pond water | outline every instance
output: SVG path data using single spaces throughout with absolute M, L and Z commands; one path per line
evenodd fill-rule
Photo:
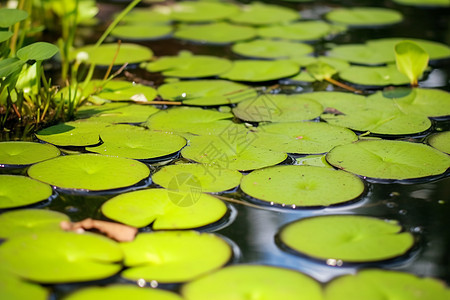
M 373 267 L 407 272 L 416 275 L 436 278 L 450 284 L 450 234 L 447 229 L 450 225 L 450 179 L 448 171 L 438 179 L 409 184 L 364 182 L 366 189 L 361 199 L 352 203 L 317 209 L 311 208 L 297 209 L 229 203 L 230 213 L 220 222 L 200 228 L 200 231 L 214 232 L 225 237 L 239 249 L 233 262 L 272 265 L 299 270 L 324 284 L 337 276 L 355 273 L 358 269 Z M 403 257 L 380 263 L 336 265 L 335 261 L 318 261 L 283 250 L 275 236 L 284 225 L 302 218 L 337 214 L 357 214 L 399 221 L 405 231 L 413 234 L 416 240 L 416 246 Z M 353 28 L 327 41 L 321 41 L 314 44 L 315 54 L 324 55 L 330 44 L 362 43 L 369 39 L 392 37 L 406 37 L 424 39 L 450 45 L 449 7 L 441 9 L 405 6 L 389 1 L 360 1 L 338 1 L 288 2 L 273 1 L 267 2 L 299 10 L 304 18 L 317 18 L 332 7 L 371 6 L 392 8 L 401 12 L 406 20 L 393 26 L 375 28 Z M 106 219 L 99 208 L 105 202 L 122 192 L 100 193 L 78 193 L 57 189 L 55 196 L 51 200 L 31 206 L 62 212 L 75 222 L 87 218 Z M 175 55 L 181 50 L 188 50 L 196 54 L 212 55 L 234 59 L 241 58 L 232 52 L 229 45 L 214 46 L 191 43 L 172 38 L 139 43 L 151 48 L 156 56 Z M 450 91 L 450 67 L 448 59 L 439 63 L 419 86 L 425 88 L 435 88 Z M 54 293 L 54 299 L 58 299 L 81 287 L 99 284 L 121 283 L 126 281 L 117 275 L 99 282 L 58 284 L 49 286 Z M 285 84 L 281 81 L 280 91 L 299 93 L 317 91 L 344 91 L 325 82 Z M 157 87 L 163 83 L 164 77 L 158 73 L 150 73 L 140 68 L 128 68 L 125 79 L 149 83 Z M 124 5 L 104 1 L 99 3 L 101 20 L 106 20 Z M 167 160 L 147 163 L 153 175 L 167 163 L 173 164 L 186 161 L 179 154 Z M 224 197 L 246 201 L 250 198 L 238 188 L 218 194 Z M 432 128 L 427 134 L 450 130 L 448 116 L 439 122 L 435 121 Z M 13 140 L 37 140 L 33 135 L 20 136 L 16 133 L 2 134 L 2 141 Z M 0 168 L 0 174 L 27 175 L 27 168 Z M 100 26 L 86 36 L 86 41 L 93 42 L 104 28 Z M 290 155 L 282 164 L 292 164 L 299 155 Z M 159 187 L 155 183 L 143 182 L 138 187 Z M 272 85 L 278 81 L 251 84 L 256 87 Z M 416 141 L 424 141 L 426 134 L 412 139 Z M 177 290 L 180 286 L 162 285 L 167 288 Z M 140 232 L 152 231 L 149 227 L 143 227 Z

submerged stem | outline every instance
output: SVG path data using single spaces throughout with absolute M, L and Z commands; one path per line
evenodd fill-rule
M 335 85 L 345 89 L 362 95 L 363 91 L 357 89 L 343 83 L 333 79 L 330 76 L 329 78 L 325 78 L 325 80 Z

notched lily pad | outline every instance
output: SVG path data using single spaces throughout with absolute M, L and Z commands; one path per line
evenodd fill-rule
M 405 85 L 409 83 L 409 79 L 397 69 L 395 65 L 390 64 L 390 65 L 378 67 L 352 66 L 344 70 L 339 73 L 339 77 L 343 80 L 359 86 L 376 87 L 382 87 L 392 85 Z
M 129 41 L 141 41 L 156 40 L 168 37 L 172 34 L 173 28 L 171 25 L 154 23 L 155 24 L 141 23 L 133 23 L 135 24 L 118 25 L 111 33 L 112 36 L 121 39 Z
M 371 217 L 356 215 L 330 215 L 324 216 L 305 218 L 288 224 L 281 229 L 277 236 L 282 246 L 288 250 L 298 254 L 322 261 L 331 266 L 341 266 L 347 263 L 366 263 L 387 261 L 404 255 L 408 253 L 414 245 L 414 238 L 412 234 L 408 232 L 402 232 L 402 227 L 395 221 L 388 221 Z
M 118 45 L 114 43 L 110 44 L 103 44 L 97 47 L 93 45 L 89 45 L 76 49 L 72 54 L 72 59 L 81 56 L 85 57 L 89 63 L 95 64 L 101 66 L 109 66 L 112 62 L 116 66 L 120 66 L 126 64 L 135 64 L 149 60 L 153 57 L 153 53 L 150 48 L 136 44 L 128 43 L 123 43 L 120 45 L 120 49 L 117 55 Z
M 221 78 L 237 81 L 258 82 L 274 80 L 280 79 L 292 76 L 299 72 L 299 66 L 292 62 L 287 60 L 265 61 L 267 60 L 235 60 L 231 67 L 227 72 L 220 74 Z
M 230 17 L 239 13 L 239 8 L 236 4 L 220 2 L 200 1 L 196 2 L 188 1 L 183 1 L 175 4 L 171 6 L 171 16 L 174 20 L 184 22 L 205 22 L 221 20 Z
M 157 113 L 160 110 L 151 105 L 146 105 L 122 103 L 106 103 L 102 105 L 81 106 L 77 111 L 76 116 L 81 119 L 91 118 L 88 120 L 94 122 L 115 123 L 143 123 L 153 114 Z
M 29 205 L 44 201 L 51 197 L 53 192 L 51 186 L 24 176 L 4 175 L 0 175 L 0 209 L 17 207 Z
M 385 8 L 373 7 L 353 7 L 349 8 L 341 8 L 335 9 L 325 15 L 325 18 L 331 22 L 350 26 L 365 27 L 370 27 L 390 25 L 401 22 L 403 18 L 401 13 L 395 10 Z
M 232 46 L 232 51 L 237 54 L 248 57 L 256 58 L 277 59 L 281 59 L 305 55 L 312 53 L 314 51 L 313 47 L 307 44 L 302 43 L 279 40 L 259 39 L 246 42 L 237 43 Z
M 298 41 L 312 41 L 324 38 L 331 33 L 331 26 L 327 23 L 323 21 L 318 21 L 315 20 L 311 21 L 305 21 L 294 23 L 275 25 L 264 27 L 258 28 L 258 35 L 264 38 L 278 39 L 282 39 Z
M 17 166 L 25 166 L 56 157 L 60 155 L 60 150 L 54 146 L 49 144 L 36 143 L 32 142 L 18 141 L 11 141 L 9 142 L 0 142 L 0 165 Z
M 223 239 L 216 235 L 209 233 L 200 233 L 192 231 L 161 231 L 163 232 L 142 233 L 132 242 L 120 244 L 125 256 L 124 264 L 129 268 L 122 272 L 121 276 L 127 279 L 135 281 L 142 278 L 148 281 L 156 280 L 159 283 L 176 283 L 188 281 L 208 273 L 221 267 L 227 263 L 232 258 L 233 254 L 231 247 Z
M 84 92 L 87 94 L 95 93 L 95 95 L 103 99 L 114 101 L 124 101 L 147 102 L 152 101 L 156 97 L 157 93 L 155 89 L 149 86 L 146 86 L 132 82 L 118 80 L 114 80 L 110 81 L 105 84 L 99 80 L 92 80 Z
M 260 2 L 254 2 L 247 5 L 242 6 L 240 13 L 235 15 L 230 18 L 231 21 L 236 23 L 252 25 L 256 26 L 260 26 L 288 22 L 296 20 L 300 18 L 300 14 L 296 11 L 292 9 L 278 5 L 273 5 Z
M 47 288 L 37 284 L 28 281 L 23 279 L 8 271 L 0 270 L 0 299 L 21 300 L 45 300 L 49 299 L 50 295 L 50 290 Z
M 445 153 L 450 154 L 450 131 L 444 131 L 446 132 L 442 132 L 434 134 L 428 138 L 428 144 L 433 147 Z

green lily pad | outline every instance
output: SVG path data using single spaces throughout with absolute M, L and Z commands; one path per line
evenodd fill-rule
M 164 232 L 143 233 L 139 234 L 133 242 L 120 243 L 125 255 L 124 264 L 129 268 L 122 272 L 121 276 L 127 279 L 132 280 L 144 279 L 148 281 L 154 280 L 160 283 L 175 283 L 187 281 L 208 273 L 221 267 L 227 263 L 233 255 L 231 247 L 222 239 L 216 235 L 208 233 L 200 233 L 193 231 L 162 231 Z
M 325 18 L 331 22 L 350 26 L 367 27 L 390 25 L 401 22 L 404 19 L 401 13 L 395 10 L 385 8 L 373 7 L 352 7 L 350 8 L 341 8 L 335 9 L 325 15 Z
M 283 23 L 296 20 L 300 18 L 300 14 L 296 11 L 292 9 L 278 5 L 273 5 L 260 2 L 256 2 L 246 5 L 242 6 L 240 13 L 229 18 L 232 22 L 251 25 L 258 26 L 274 24 L 279 23 Z
M 391 64 L 385 66 L 377 67 L 355 66 L 351 66 L 344 70 L 339 73 L 339 77 L 343 80 L 358 85 L 373 87 L 382 87 L 392 85 L 405 85 L 409 83 L 408 77 L 400 72 L 395 65 Z
M 312 41 L 320 39 L 325 37 L 330 34 L 331 30 L 331 26 L 325 22 L 313 20 L 314 21 L 305 21 L 294 23 L 284 24 L 262 27 L 258 29 L 258 35 L 265 38 L 282 39 L 300 41 Z
M 160 24 L 167 23 L 171 21 L 171 10 L 164 6 L 153 6 L 149 8 L 144 7 L 142 8 L 135 8 L 123 17 L 122 22 L 126 24 L 140 24 L 144 23 L 151 24 L 159 23 Z
M 305 56 L 301 56 L 297 57 L 290 58 L 302 67 L 306 67 L 313 64 L 325 64 L 330 66 L 334 69 L 339 72 L 344 70 L 351 66 L 350 64 L 344 60 L 336 58 L 323 56 L 316 57 Z M 317 80 L 310 73 L 306 71 L 299 72 L 299 74 L 288 79 L 289 81 L 310 82 L 314 82 Z
M 0 27 L 3 28 L 7 28 L 19 22 L 24 20 L 28 17 L 28 13 L 24 10 L 17 9 L 1 8 L 0 11 Z
M 395 61 L 395 55 L 394 51 L 395 45 L 402 41 L 406 40 L 412 42 L 416 44 L 428 53 L 430 60 L 436 60 L 445 59 L 450 57 L 450 47 L 442 43 L 426 40 L 421 39 L 399 38 L 386 38 L 384 39 L 380 39 L 370 40 L 366 42 L 367 46 L 375 51 L 379 51 L 382 49 L 387 49 L 391 50 L 390 54 L 394 56 L 392 61 Z
M 182 81 L 164 84 L 158 88 L 158 93 L 163 99 L 173 101 L 182 101 L 183 104 L 197 106 L 211 106 L 222 105 L 241 102 L 246 99 L 254 99 L 257 95 L 256 90 L 242 84 L 224 80 L 196 80 L 194 81 Z
M 254 130 L 257 137 L 252 144 L 257 147 L 283 152 L 302 154 L 315 154 L 324 153 L 329 151 L 336 146 L 351 143 L 358 139 L 355 133 L 348 129 L 343 127 L 331 125 L 320 122 L 295 122 L 290 123 L 279 123 L 275 124 L 261 125 Z
M 24 176 L 4 175 L 0 175 L 0 209 L 24 206 L 34 204 L 48 199 L 52 194 L 52 188 L 48 185 Z
M 182 156 L 187 159 L 201 163 L 211 165 L 218 168 L 233 169 L 243 171 L 257 169 L 278 164 L 285 160 L 287 157 L 286 153 L 273 151 L 255 147 L 251 143 L 258 137 L 254 135 L 239 134 L 231 133 L 233 134 L 225 133 L 223 135 L 205 136 L 196 136 L 191 138 L 188 145 L 181 152 Z
M 231 68 L 231 62 L 226 59 L 212 56 L 202 55 L 194 55 L 183 53 L 181 55 L 175 56 L 164 56 L 153 62 L 146 65 L 146 70 L 150 72 L 162 72 L 162 76 L 167 76 L 185 78 L 196 78 L 216 76 L 225 72 Z
M 237 54 L 248 57 L 256 58 L 277 59 L 287 58 L 305 55 L 312 53 L 314 51 L 313 47 L 307 44 L 295 42 L 279 40 L 257 39 L 252 41 L 246 42 L 237 43 L 232 46 L 232 51 Z
M 232 24 L 223 22 L 217 22 L 217 23 L 189 25 L 185 25 L 181 27 L 175 32 L 174 37 L 181 39 L 202 43 L 219 44 L 227 44 L 239 41 L 251 39 L 256 36 L 256 31 L 253 27 Z
M 59 224 L 63 221 L 71 221 L 67 215 L 55 211 L 39 209 L 23 209 L 21 210 L 16 210 L 4 212 L 0 216 L 0 238 L 14 238 L 21 235 L 37 233 L 44 231 L 60 231 L 61 229 Z
M 147 178 L 150 172 L 148 167 L 143 163 L 130 159 L 89 154 L 73 155 L 63 156 L 43 162 L 34 165 L 28 169 L 28 175 L 33 178 L 47 183 L 63 189 L 71 189 L 87 191 L 99 191 L 115 189 L 127 187 L 135 184 Z
M 14 273 L 22 278 L 42 283 L 55 283 L 76 282 L 103 279 L 111 276 L 119 272 L 122 267 L 118 262 L 122 261 L 123 256 L 122 252 L 118 244 L 108 238 L 95 234 L 83 233 L 85 234 L 78 234 L 73 232 L 51 231 L 47 231 L 26 235 L 22 235 L 8 240 L 0 246 L 0 259 L 2 262 L 2 268 Z
M 112 101 L 123 101 L 130 100 L 138 102 L 145 102 L 152 101 L 158 95 L 155 89 L 149 86 L 146 86 L 132 82 L 116 80 L 110 81 L 103 85 L 103 82 L 100 80 L 91 80 L 89 84 L 85 91 L 86 94 L 90 94 L 94 93 L 100 98 Z
M 178 164 L 174 165 L 165 166 L 152 176 L 153 182 L 165 188 L 175 190 L 185 189 L 190 190 L 193 185 L 182 184 L 187 180 L 195 180 L 196 184 L 200 188 L 202 192 L 211 192 L 215 193 L 227 190 L 232 189 L 239 185 L 242 175 L 241 173 L 235 170 L 230 170 L 222 168 L 216 168 L 212 166 L 199 164 Z
M 60 155 L 59 149 L 52 145 L 31 142 L 17 141 L 11 141 L 9 142 L 0 142 L 0 165 L 8 165 L 23 166 L 32 164 L 49 159 L 56 157 Z
M 418 80 L 422 75 L 427 68 L 428 67 L 429 57 L 428 53 L 415 43 L 407 41 L 404 41 L 397 44 L 394 49 L 395 50 L 396 62 L 397 69 L 408 77 L 411 85 L 415 87 L 418 86 Z
M 450 154 L 450 131 L 444 131 L 446 132 L 441 132 L 433 135 L 429 137 L 428 142 L 429 145 L 445 153 Z
M 313 166 L 322 167 L 333 168 L 326 160 L 326 155 L 305 155 L 307 156 L 303 156 L 296 159 L 296 165 L 300 165 Z
M 399 141 L 381 140 L 367 140 L 345 145 L 338 146 L 331 150 L 327 155 L 327 160 L 331 165 L 355 174 L 373 179 L 382 180 L 397 180 L 424 179 L 427 177 L 440 175 L 447 171 L 450 166 L 450 157 L 447 155 L 433 148 L 423 144 Z
M 186 145 L 186 140 L 180 136 L 168 133 L 147 130 L 141 127 L 129 125 L 112 125 L 103 129 L 100 133 L 100 137 L 103 142 L 101 145 L 93 147 L 86 147 L 86 150 L 100 154 L 114 156 L 137 159 L 151 159 L 166 156 L 177 152 Z
M 354 275 L 346 275 L 339 277 L 328 283 L 324 291 L 324 299 L 329 300 L 358 299 L 372 299 L 377 300 L 392 297 L 399 300 L 425 300 L 429 299 L 440 300 L 448 299 L 449 290 L 442 282 L 432 278 L 421 278 L 407 273 L 389 270 L 366 269 L 361 271 Z
M 254 99 L 250 99 L 240 102 L 232 111 L 235 116 L 242 120 L 253 122 L 260 122 L 264 121 L 273 122 L 288 122 L 310 120 L 314 119 L 320 116 L 323 110 L 322 106 L 318 102 L 304 97 L 300 94 L 287 95 L 279 94 L 263 94 Z
M 83 106 L 78 109 L 76 115 L 79 118 L 90 118 L 90 121 L 94 122 L 115 123 L 142 123 L 146 121 L 150 116 L 158 112 L 160 110 L 150 105 L 145 105 L 122 103 L 106 103 L 102 105 Z
M 135 191 L 121 194 L 109 200 L 103 204 L 101 209 L 103 214 L 109 218 L 131 226 L 140 228 L 152 224 L 153 230 L 180 229 L 187 229 L 203 227 L 218 221 L 227 213 L 227 208 L 224 203 L 211 195 L 203 194 L 200 184 L 195 181 L 193 185 L 189 185 L 188 190 L 181 188 L 179 190 L 151 189 Z M 175 181 L 172 185 L 175 187 L 183 186 L 183 184 Z
M 0 270 L 0 299 L 19 300 L 47 300 L 50 296 L 50 292 L 47 288 L 31 282 L 24 280 L 17 276 L 12 273 L 2 270 Z
M 149 48 L 137 44 L 127 43 L 121 43 L 120 48 L 116 58 L 116 56 L 118 45 L 114 43 L 110 44 L 103 44 L 97 47 L 93 45 L 89 45 L 76 49 L 72 54 L 72 59 L 74 59 L 78 56 L 87 56 L 87 61 L 90 63 L 102 66 L 109 66 L 114 61 L 114 66 L 120 66 L 126 64 L 135 64 L 150 60 L 153 56 L 153 52 Z
M 175 4 L 171 6 L 172 12 L 171 16 L 174 20 L 184 22 L 204 22 L 221 20 L 230 17 L 239 13 L 239 8 L 236 4 L 220 2 L 202 1 L 195 2 L 189 1 L 183 1 Z
M 450 3 L 446 0 L 392 0 L 395 2 L 403 5 L 407 5 L 423 7 L 428 7 L 426 6 L 435 7 L 446 7 L 450 6 Z
M 359 197 L 364 191 L 364 183 L 357 177 L 346 172 L 334 170 L 326 168 L 311 166 L 277 166 L 254 171 L 242 178 L 241 185 L 241 189 L 247 194 L 267 204 L 285 207 L 286 206 L 294 208 L 328 206 L 352 201 Z M 334 193 L 329 193 L 331 189 Z
M 94 286 L 80 289 L 63 298 L 66 300 L 96 300 L 100 299 L 119 300 L 125 299 L 132 300 L 150 299 L 155 300 L 183 300 L 180 296 L 172 292 L 160 289 L 142 288 L 135 285 L 116 284 L 103 287 L 98 287 Z
M 213 299 L 217 300 L 240 299 L 264 299 L 305 300 L 322 300 L 322 291 L 319 283 L 313 279 L 299 272 L 292 270 L 270 266 L 258 265 L 234 265 L 220 270 L 186 284 L 182 288 L 181 292 L 185 300 L 200 300 Z
M 71 146 L 86 146 L 95 145 L 100 142 L 99 135 L 100 131 L 109 124 L 105 123 L 85 121 L 71 121 L 48 127 L 37 132 L 36 136 L 38 139 L 54 145 L 66 147 Z
M 283 246 L 297 253 L 319 260 L 324 261 L 329 265 L 336 266 L 340 266 L 344 263 L 361 263 L 385 261 L 391 259 L 404 255 L 414 246 L 414 238 L 410 232 L 402 232 L 402 227 L 395 221 L 388 221 L 371 217 L 356 215 L 329 215 L 324 216 L 305 218 L 288 224 L 279 231 L 278 237 Z
M 147 23 L 134 23 L 127 25 L 118 25 L 111 33 L 112 36 L 116 38 L 131 41 L 155 40 L 164 38 L 170 36 L 172 33 L 173 29 L 171 25 L 154 23 L 149 24 Z
M 281 79 L 292 76 L 299 72 L 299 66 L 292 62 L 287 60 L 265 61 L 267 60 L 237 60 L 233 62 L 231 69 L 224 73 L 220 74 L 220 77 L 231 80 L 238 81 L 258 82 Z

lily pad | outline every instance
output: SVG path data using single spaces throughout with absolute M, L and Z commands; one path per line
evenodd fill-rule
M 210 233 L 200 233 L 192 231 L 167 231 L 163 232 L 140 233 L 133 242 L 125 243 L 120 243 L 125 255 L 124 264 L 129 268 L 122 272 L 121 276 L 127 279 L 132 280 L 144 279 L 148 281 L 156 280 L 159 283 L 176 283 L 188 281 L 217 269 L 226 264 L 232 257 L 233 253 L 231 247 L 222 239 L 218 236 Z
M 98 155 L 90 154 L 73 155 L 63 156 L 50 160 L 36 164 L 28 169 L 28 175 L 33 178 L 63 189 L 71 189 L 87 191 L 100 191 L 123 188 L 134 185 L 148 177 L 150 172 L 149 168 L 143 163 L 130 159 Z
M 170 36 L 172 33 L 173 29 L 171 25 L 163 24 L 157 24 L 159 23 L 152 24 L 144 23 L 142 24 L 136 23 L 132 24 L 126 25 L 118 25 L 111 33 L 112 36 L 121 39 L 129 41 L 134 41 L 155 40 L 164 38 Z
M 412 274 L 390 270 L 369 269 L 360 271 L 354 275 L 346 275 L 339 277 L 327 284 L 324 293 L 326 300 L 361 299 L 386 299 L 386 297 L 394 297 L 399 300 L 425 300 L 429 299 L 442 300 L 448 299 L 449 290 L 442 282 L 432 278 L 420 278 Z
M 200 184 L 189 185 L 188 189 L 180 188 L 179 190 L 151 189 L 135 191 L 121 194 L 105 202 L 101 209 L 103 214 L 109 218 L 134 227 L 140 228 L 151 224 L 154 230 L 199 228 L 213 223 L 221 219 L 227 212 L 227 208 L 224 203 L 211 195 L 203 194 Z M 174 182 L 174 186 L 181 187 L 183 183 Z
M 429 137 L 428 142 L 429 145 L 445 153 L 450 154 L 450 131 L 444 131 L 446 132 L 441 132 L 433 135 Z
M 417 179 L 425 179 L 427 177 L 440 175 L 447 171 L 450 166 L 450 157 L 447 155 L 433 148 L 423 144 L 399 141 L 381 140 L 367 140 L 350 144 L 338 146 L 332 149 L 327 155 L 327 161 L 332 165 L 336 167 L 358 175 L 370 178 L 375 180 L 390 181 Z
M 220 74 L 221 78 L 237 81 L 260 82 L 280 79 L 292 76 L 299 72 L 299 66 L 292 62 L 287 60 L 265 61 L 267 60 L 237 60 L 233 62 L 231 69 L 224 73 Z
M 345 263 L 364 263 L 386 261 L 406 254 L 414 246 L 414 238 L 412 234 L 408 232 L 402 232 L 402 227 L 395 221 L 388 221 L 371 217 L 356 215 L 330 215 L 324 216 L 306 218 L 290 223 L 281 229 L 277 236 L 284 247 L 297 253 L 303 255 L 325 262 L 329 265 L 341 265 Z
M 193 187 L 190 185 L 182 184 L 187 180 L 195 180 L 196 184 L 201 190 L 203 192 L 211 192 L 215 193 L 235 188 L 239 185 L 242 175 L 241 173 L 235 170 L 230 170 L 222 168 L 216 168 L 212 166 L 200 164 L 177 164 L 173 165 L 165 166 L 152 176 L 153 182 L 167 189 L 183 190 L 185 189 L 189 190 Z
M 99 133 L 104 127 L 108 125 L 107 123 L 84 121 L 71 121 L 48 127 L 37 132 L 36 136 L 38 139 L 54 145 L 65 147 L 74 146 L 86 146 L 95 145 L 100 142 Z
M 94 122 L 115 123 L 142 123 L 146 121 L 151 115 L 156 113 L 160 110 L 150 105 L 131 104 L 125 103 L 106 103 L 102 105 L 81 106 L 77 111 L 76 116 L 79 118 L 90 118 L 90 121 Z
M 288 95 L 278 94 L 263 94 L 253 99 L 249 99 L 241 102 L 232 110 L 235 116 L 242 120 L 253 122 L 260 122 L 264 121 L 273 122 L 288 122 L 310 120 L 314 119 L 320 116 L 323 110 L 322 106 L 316 101 L 303 97 L 299 94 Z
M 47 288 L 31 282 L 24 280 L 10 272 L 0 270 L 0 299 L 19 300 L 47 300 L 50 296 L 50 292 Z
M 146 86 L 132 82 L 116 80 L 110 81 L 103 85 L 103 82 L 99 80 L 90 81 L 85 93 L 90 94 L 94 93 L 100 98 L 112 101 L 125 101 L 129 100 L 139 102 L 145 102 L 152 101 L 158 95 L 155 89 L 149 86 Z
M 120 66 L 126 64 L 135 64 L 150 60 L 153 56 L 153 52 L 149 48 L 137 44 L 127 43 L 122 43 L 116 58 L 116 54 L 118 49 L 118 45 L 114 43 L 110 44 L 103 44 L 97 47 L 93 45 L 89 45 L 76 49 L 72 54 L 72 60 L 79 55 L 87 55 L 87 61 L 90 63 L 102 66 L 109 66 L 114 62 L 114 66 Z
M 174 20 L 184 22 L 204 22 L 221 20 L 230 17 L 239 13 L 239 8 L 236 4 L 220 2 L 202 1 L 195 2 L 191 1 L 183 1 L 175 4 L 171 6 L 172 12 L 171 16 Z
M 237 43 L 232 46 L 232 51 L 237 54 L 243 56 L 255 58 L 278 59 L 288 58 L 310 54 L 314 51 L 313 47 L 307 44 L 295 42 L 279 40 L 257 39 L 252 41 L 246 42 Z
M 65 221 L 71 221 L 67 215 L 55 211 L 39 209 L 23 209 L 21 210 L 16 210 L 5 212 L 0 215 L 0 238 L 14 238 L 22 235 L 47 231 L 61 231 L 60 222 Z
M 395 10 L 391 9 L 375 7 L 352 7 L 350 8 L 341 8 L 335 9 L 325 15 L 325 18 L 331 22 L 350 26 L 365 27 L 370 27 L 379 26 L 390 25 L 401 22 L 403 18 L 401 13 Z
M 124 299 L 133 300 L 149 299 L 156 300 L 183 300 L 180 296 L 172 292 L 160 289 L 142 288 L 135 285 L 116 284 L 103 287 L 98 287 L 94 286 L 80 289 L 63 298 L 66 300 L 95 300 L 99 299 L 120 300 Z
M 313 166 L 322 167 L 333 168 L 326 160 L 326 156 L 324 155 L 305 155 L 307 156 L 303 156 L 296 159 L 296 165 L 300 165 Z
M 315 154 L 324 153 L 329 151 L 336 146 L 351 143 L 358 139 L 355 133 L 348 129 L 343 127 L 331 125 L 320 122 L 293 122 L 291 123 L 282 123 L 262 125 L 255 129 L 255 134 L 258 136 L 252 144 L 257 147 L 283 152 L 301 154 Z
M 196 136 L 191 138 L 189 144 L 181 152 L 182 156 L 187 159 L 201 163 L 211 165 L 218 168 L 233 169 L 243 171 L 257 169 L 278 164 L 285 160 L 287 157 L 286 153 L 273 151 L 265 149 L 254 147 L 252 143 L 256 137 L 254 135 L 238 134 L 232 137 L 225 135 L 216 136 Z
M 4 175 L 0 175 L 0 209 L 24 206 L 34 204 L 48 199 L 52 194 L 52 188 L 48 185 L 24 176 Z
M 262 27 L 258 29 L 258 35 L 265 38 L 282 39 L 300 41 L 311 41 L 318 40 L 325 37 L 329 35 L 331 31 L 331 27 L 328 23 L 321 21 L 311 20 L 313 21 L 305 21 L 294 23 L 284 24 Z
M 241 185 L 241 189 L 248 195 L 261 201 L 266 204 L 292 208 L 296 208 L 328 206 L 348 202 L 356 199 L 365 191 L 364 183 L 357 177 L 346 172 L 334 170 L 326 168 L 311 166 L 291 166 L 277 166 L 254 171 L 242 178 Z M 334 193 L 329 193 L 331 189 Z
M 150 9 L 145 7 L 141 8 L 135 8 L 123 17 L 122 22 L 126 24 L 140 24 L 144 23 L 151 24 L 160 24 L 169 23 L 171 20 L 171 10 L 164 6 L 156 6 L 151 7 Z
M 241 102 L 246 99 L 254 99 L 257 95 L 256 90 L 245 85 L 225 80 L 196 80 L 194 81 L 182 81 L 164 84 L 158 88 L 158 93 L 163 99 L 173 101 L 182 101 L 183 104 L 197 106 L 209 106 L 222 105 Z
M 86 233 L 84 234 L 79 234 L 71 232 L 49 231 L 26 235 L 22 235 L 8 240 L 0 246 L 0 259 L 2 262 L 2 268 L 14 273 L 22 278 L 42 283 L 55 283 L 76 282 L 103 279 L 111 276 L 120 271 L 122 265 L 117 263 L 122 260 L 123 256 L 122 252 L 117 243 L 105 237 L 99 235 Z
M 290 59 L 298 64 L 302 67 L 306 67 L 313 64 L 325 64 L 330 66 L 337 71 L 340 72 L 350 67 L 350 64 L 344 60 L 336 58 L 323 56 L 316 57 L 304 56 L 300 56 L 298 57 L 294 57 Z M 310 73 L 305 70 L 299 73 L 299 74 L 288 79 L 288 81 L 311 82 L 315 82 L 316 78 L 311 75 Z
M 93 147 L 86 147 L 86 150 L 104 155 L 116 156 L 121 157 L 145 160 L 166 156 L 177 152 L 186 145 L 186 140 L 183 138 L 177 135 L 161 132 L 147 130 L 142 127 L 140 127 L 129 125 L 112 125 L 103 129 L 100 133 L 100 137 L 103 142 L 101 145 Z
M 185 25 L 181 27 L 175 32 L 174 37 L 181 39 L 202 43 L 219 44 L 227 44 L 239 41 L 251 39 L 256 36 L 256 31 L 253 27 L 232 24 L 223 22 L 217 22 L 217 23 L 189 25 Z
M 300 18 L 300 14 L 296 11 L 292 9 L 278 5 L 273 5 L 260 2 L 255 2 L 247 5 L 242 6 L 240 13 L 233 16 L 229 18 L 232 22 L 257 26 L 267 25 L 279 23 L 283 23 L 292 21 L 296 20 Z
M 436 60 L 445 59 L 450 57 L 450 48 L 448 45 L 441 43 L 427 40 L 410 38 L 398 38 L 389 38 L 370 40 L 366 42 L 369 47 L 375 51 L 379 51 L 382 49 L 389 49 L 393 51 L 389 53 L 394 54 L 393 61 L 395 61 L 395 55 L 394 51 L 395 45 L 402 41 L 406 40 L 412 42 L 416 44 L 428 53 L 430 60 Z
M 447 0 L 392 0 L 395 2 L 403 5 L 407 5 L 423 7 L 429 7 L 427 6 L 434 7 L 446 7 L 450 6 L 450 2 L 449 4 Z
M 409 83 L 408 77 L 400 72 L 394 64 L 390 64 L 386 66 L 376 67 L 355 66 L 351 66 L 344 70 L 339 73 L 339 77 L 343 80 L 358 85 L 372 87 L 382 87 L 392 85 L 405 85 Z
M 25 166 L 56 157 L 60 155 L 59 149 L 52 145 L 31 142 L 17 141 L 12 141 L 8 142 L 0 142 L 0 165 Z
M 217 300 L 240 299 L 264 299 L 305 300 L 322 300 L 322 291 L 319 283 L 313 279 L 299 272 L 292 270 L 270 266 L 258 265 L 235 265 L 227 267 L 208 275 L 195 280 L 186 284 L 182 288 L 181 292 L 185 300 L 202 300 L 213 299 Z
M 146 70 L 150 72 L 162 72 L 162 76 L 168 76 L 184 78 L 191 78 L 212 77 L 223 73 L 229 70 L 232 65 L 230 61 L 226 59 L 212 56 L 202 55 L 194 55 L 183 53 L 181 55 L 175 56 L 164 56 L 153 62 L 146 65 Z

